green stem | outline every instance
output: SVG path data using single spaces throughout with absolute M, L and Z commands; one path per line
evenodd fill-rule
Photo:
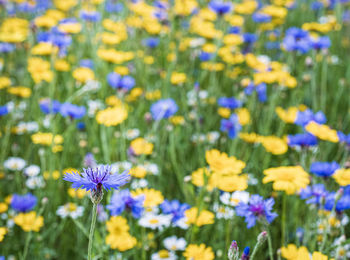
M 268 244 L 269 254 L 270 260 L 274 260 L 273 254 L 273 250 L 271 236 L 270 231 L 267 227 L 266 231 L 267 229 L 267 236 Z
M 89 237 L 88 250 L 88 260 L 91 260 L 92 258 L 92 252 L 93 238 L 96 221 L 97 213 L 97 204 L 93 203 L 92 221 L 91 224 Z
M 282 213 L 281 230 L 281 245 L 285 246 L 285 240 L 286 224 L 286 195 L 284 192 L 283 196 L 282 207 Z
M 21 259 L 24 260 L 26 259 L 29 247 L 29 244 L 32 236 L 32 232 L 29 232 L 27 236 L 27 239 L 26 240 L 24 249 Z

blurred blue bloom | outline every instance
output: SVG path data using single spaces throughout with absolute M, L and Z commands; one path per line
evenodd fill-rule
M 251 227 L 255 226 L 257 220 L 264 219 L 266 219 L 268 223 L 270 223 L 278 216 L 277 213 L 272 212 L 274 203 L 274 199 L 272 198 L 271 198 L 264 200 L 262 196 L 255 194 L 256 195 L 252 195 L 248 203 L 246 203 L 240 202 L 236 207 L 236 213 L 238 216 L 245 217 L 245 221 L 247 224 L 247 228 L 251 228 Z
M 209 2 L 208 7 L 213 11 L 220 15 L 223 15 L 230 12 L 232 10 L 233 6 L 231 2 L 226 2 L 219 0 L 213 0 Z
M 118 2 L 117 2 L 114 0 L 110 0 L 105 3 L 105 10 L 110 13 L 115 12 L 119 12 L 123 11 L 123 9 L 124 7 L 122 3 Z
M 288 144 L 288 145 L 292 147 L 297 146 L 306 147 L 310 146 L 314 146 L 318 144 L 317 138 L 313 135 L 309 133 L 300 133 L 302 134 L 289 135 L 287 136 Z
M 119 215 L 123 213 L 121 212 L 127 211 L 131 211 L 133 217 L 136 218 L 140 218 L 144 210 L 143 204 L 144 200 L 144 196 L 141 196 L 133 197 L 128 189 L 124 189 L 126 190 L 121 190 L 118 192 L 114 192 L 113 196 L 111 197 L 110 204 L 106 206 L 112 216 Z
M 312 110 L 310 109 L 305 109 L 307 110 L 297 112 L 297 117 L 294 123 L 298 125 L 303 126 L 307 125 L 309 122 L 314 121 L 319 124 L 323 124 L 326 123 L 327 120 L 325 116 L 322 111 L 320 111 L 314 114 Z
M 178 107 L 174 100 L 170 98 L 166 99 L 162 99 L 152 104 L 150 109 L 152 116 L 154 120 L 160 120 L 164 118 L 168 118 L 172 116 L 178 111 Z
M 220 97 L 217 101 L 218 105 L 221 107 L 223 107 L 233 109 L 237 108 L 242 106 L 242 101 L 239 100 L 233 97 Z
M 0 42 L 0 53 L 7 53 L 11 52 L 15 50 L 15 45 L 8 43 L 4 42 Z
M 261 102 L 266 102 L 267 100 L 267 91 L 266 93 L 267 87 L 265 83 L 262 83 L 255 86 L 253 83 L 251 83 L 244 89 L 244 93 L 249 96 L 253 94 L 254 90 L 257 93 L 258 99 Z
M 311 6 L 310 6 L 312 10 L 316 10 L 316 11 L 321 9 L 325 6 L 324 5 L 323 3 L 318 1 L 315 1 L 311 3 Z
M 99 190 L 103 187 L 104 189 L 109 190 L 112 188 L 117 189 L 122 186 L 129 182 L 130 176 L 126 171 L 120 174 L 115 173 L 111 175 L 111 169 L 109 165 L 103 166 L 103 165 L 98 167 L 93 169 L 94 168 L 83 169 L 83 171 L 80 175 L 78 172 L 72 172 L 70 173 L 66 172 L 63 179 L 66 181 L 72 182 L 72 188 L 81 188 L 87 190 Z
M 97 165 L 96 161 L 93 154 L 91 153 L 87 153 L 84 158 L 84 166 L 90 168 L 95 168 Z
M 0 106 L 0 116 L 3 116 L 8 114 L 9 112 L 9 110 L 7 106 L 5 104 L 4 106 Z
M 315 204 L 320 205 L 325 202 L 325 201 L 326 196 L 327 198 L 328 192 L 325 187 L 324 184 L 315 184 L 311 186 L 308 186 L 300 191 L 300 198 L 303 199 L 307 199 L 306 202 L 308 204 Z
M 30 193 L 26 193 L 28 194 L 22 195 L 14 194 L 12 197 L 11 202 L 10 204 L 13 209 L 19 212 L 26 212 L 30 211 L 36 206 L 37 200 L 36 196 L 35 196 Z
M 249 246 L 248 246 L 244 248 L 241 258 L 241 260 L 249 260 L 250 248 Z
M 339 200 L 338 199 L 336 206 L 335 204 L 336 211 L 340 212 L 346 210 L 350 209 L 350 192 L 345 191 L 344 193 Z M 326 197 L 325 208 L 326 210 L 331 211 L 333 208 L 335 203 L 336 193 L 337 192 L 332 192 Z
M 229 119 L 223 119 L 221 120 L 221 124 L 220 131 L 226 132 L 227 133 L 229 138 L 231 139 L 235 138 L 238 133 L 241 129 L 241 125 L 240 125 L 238 117 L 236 114 L 232 114 Z
M 310 172 L 318 176 L 323 177 L 330 177 L 336 170 L 340 168 L 340 166 L 337 162 L 333 161 L 334 162 L 315 162 L 311 164 L 310 168 Z
M 67 103 L 63 103 L 60 107 L 60 114 L 64 117 L 69 117 L 72 119 L 80 119 L 84 116 L 86 112 L 86 108 L 83 106 L 79 106 L 69 103 L 65 102 Z
M 80 67 L 85 67 L 89 68 L 93 70 L 94 66 L 94 62 L 90 59 L 81 59 L 79 63 Z
M 84 122 L 77 122 L 77 126 L 76 124 L 78 130 L 83 130 L 87 127 L 86 126 Z
M 202 51 L 199 56 L 199 59 L 203 62 L 209 61 L 210 60 L 212 55 L 211 54 L 211 53 L 206 52 Z
M 42 100 L 39 103 L 40 108 L 43 113 L 48 114 L 52 113 L 55 114 L 59 112 L 60 110 L 61 104 L 60 102 L 56 100 L 51 100 L 47 98 Z
M 253 43 L 257 41 L 258 37 L 256 34 L 252 33 L 245 33 L 241 36 L 243 36 L 243 40 L 245 43 L 249 43 L 249 44 Z
M 164 214 L 170 214 L 173 216 L 172 221 L 175 222 L 185 216 L 185 211 L 189 209 L 190 207 L 191 206 L 185 203 L 182 204 L 177 200 L 168 201 L 170 200 L 164 200 L 164 201 L 160 206 Z
M 95 11 L 89 11 L 84 10 L 80 11 L 80 18 L 87 21 L 92 22 L 96 22 L 100 20 L 101 18 L 101 14 L 99 12 Z
M 150 48 L 154 48 L 158 46 L 160 41 L 159 38 L 154 37 L 151 37 L 144 39 L 142 42 L 143 45 Z
M 340 131 L 337 132 L 337 133 L 339 140 L 339 142 L 343 143 L 347 143 L 345 144 L 350 145 L 350 134 L 347 135 Z
M 252 16 L 253 21 L 257 23 L 266 23 L 271 21 L 271 16 L 263 13 L 254 13 Z
M 239 34 L 241 32 L 241 28 L 237 26 L 232 26 L 234 27 L 230 27 L 228 31 L 229 34 Z
M 321 36 L 323 37 L 319 37 L 316 39 L 312 39 L 312 47 L 317 50 L 326 49 L 327 49 L 331 46 L 331 42 L 328 36 Z
M 116 89 L 120 89 L 123 90 L 128 91 L 134 87 L 136 83 L 134 78 L 128 75 L 123 77 L 117 73 L 116 72 L 112 72 L 107 75 L 107 81 L 110 86 Z
M 297 51 L 303 54 L 307 53 L 310 50 L 311 46 L 311 39 L 308 31 L 298 28 L 294 27 L 290 27 L 286 32 L 282 45 L 286 51 Z

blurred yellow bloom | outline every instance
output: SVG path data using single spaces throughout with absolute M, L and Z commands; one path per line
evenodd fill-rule
M 0 89 L 6 88 L 7 87 L 11 85 L 11 81 L 10 78 L 2 76 L 0 78 Z
M 144 207 L 153 207 L 157 206 L 163 202 L 164 200 L 164 198 L 161 192 L 157 190 L 153 189 L 143 188 L 144 189 L 139 188 L 131 192 L 131 194 L 134 198 L 135 197 L 142 195 L 145 197 L 144 202 Z
M 250 113 L 248 109 L 246 108 L 239 108 L 235 110 L 236 113 L 238 117 L 239 123 L 243 126 L 249 124 L 251 121 Z
M 198 208 L 194 207 L 185 211 L 185 215 L 187 219 L 187 224 L 193 224 L 197 226 L 201 226 L 205 225 L 212 224 L 214 223 L 214 219 L 215 217 L 213 213 L 207 210 L 203 210 L 198 213 Z
M 29 29 L 29 23 L 27 20 L 18 18 L 8 18 L 3 21 L 3 22 L 0 28 L 0 41 L 3 42 L 17 43 L 25 41 L 28 35 Z
M 58 47 L 57 47 L 50 43 L 46 42 L 40 42 L 32 48 L 31 53 L 31 54 L 36 55 L 47 55 L 56 54 L 58 51 Z
M 7 89 L 7 92 L 14 95 L 21 97 L 26 98 L 30 97 L 32 92 L 30 88 L 26 87 L 18 86 L 16 87 L 11 87 Z
M 54 66 L 57 71 L 62 71 L 66 72 L 70 70 L 70 65 L 66 60 L 60 59 L 58 60 L 56 60 Z
M 203 187 L 205 184 L 207 189 L 207 190 L 211 191 L 212 190 L 216 187 L 215 179 L 213 178 L 211 173 L 210 172 L 207 168 L 203 167 L 204 168 L 200 168 L 192 172 L 191 177 L 192 184 L 193 184 L 198 187 Z
M 177 116 L 173 116 L 169 118 L 169 120 L 172 124 L 177 125 L 184 125 L 185 121 L 184 117 L 183 116 L 179 116 L 179 115 Z
M 88 193 L 86 190 L 82 189 L 69 188 L 68 191 L 68 195 L 73 198 L 77 198 L 81 199 L 85 197 Z
M 313 121 L 312 121 L 305 126 L 305 130 L 310 133 L 322 140 L 330 141 L 335 143 L 339 141 L 338 135 L 336 130 L 332 129 L 328 126 L 327 125 L 319 124 Z
M 174 72 L 171 74 L 171 78 L 170 80 L 172 84 L 177 85 L 184 84 L 182 83 L 186 82 L 186 78 L 187 78 L 185 73 Z
M 26 232 L 35 231 L 35 232 L 39 232 L 40 228 L 44 225 L 44 219 L 42 216 L 38 216 L 37 217 L 36 212 L 32 211 L 31 212 L 25 213 L 19 213 L 18 215 L 14 217 L 14 222 L 19 226 Z
M 288 244 L 287 248 L 286 246 L 281 248 L 281 253 L 282 257 L 288 260 L 325 260 L 332 259 L 334 258 L 329 258 L 321 253 L 316 251 L 311 254 L 305 246 L 302 246 L 298 248 L 293 244 Z
M 61 10 L 63 11 L 67 11 L 72 8 L 78 4 L 78 0 L 64 0 L 66 1 L 58 0 L 54 0 L 54 4 L 56 8 Z
M 8 205 L 6 203 L 2 202 L 0 204 L 0 214 L 6 212 L 8 209 Z
M 106 223 L 107 229 L 109 233 L 106 237 L 106 244 L 110 245 L 111 249 L 116 249 L 122 252 L 128 250 L 132 248 L 136 245 L 137 241 L 134 237 L 129 234 L 129 226 L 126 219 L 124 217 L 118 216 L 112 216 Z
M 344 186 L 350 185 L 350 169 L 338 169 L 332 176 L 336 181 L 339 185 Z
M 302 188 L 306 188 L 310 181 L 309 174 L 300 166 L 280 166 L 282 167 L 271 168 L 264 170 L 264 174 L 266 175 L 263 179 L 263 183 L 273 182 L 273 189 L 277 191 L 285 191 L 289 195 L 295 194 L 297 192 Z
M 280 118 L 280 119 L 286 123 L 294 123 L 297 117 L 298 109 L 297 107 L 289 107 L 289 108 L 285 110 L 281 107 L 277 107 L 275 110 L 275 111 Z
M 53 78 L 53 74 L 51 70 L 50 69 L 50 63 L 40 58 L 34 57 L 32 57 L 28 59 L 28 70 L 30 73 L 35 83 L 38 83 L 42 81 L 51 82 Z
M 63 142 L 63 137 L 60 135 L 55 135 L 54 137 L 52 133 L 45 133 L 39 132 L 37 133 L 32 135 L 31 138 L 33 143 L 35 144 L 39 144 L 49 146 L 52 144 L 62 144 Z
M 246 165 L 243 161 L 237 160 L 236 157 L 232 156 L 229 157 L 226 153 L 222 152 L 222 154 L 219 150 L 213 149 L 212 150 L 206 151 L 206 155 L 205 156 L 206 160 L 209 165 L 211 170 L 215 173 L 226 174 L 237 174 L 241 173 L 243 169 Z
M 214 260 L 215 258 L 215 256 L 211 247 L 206 247 L 205 244 L 196 245 L 194 244 L 189 244 L 183 254 L 183 255 L 186 259 L 187 260 Z
M 259 140 L 266 150 L 267 151 L 275 155 L 280 155 L 286 153 L 288 149 L 288 146 L 285 140 L 275 136 L 265 136 L 267 137 L 261 136 L 259 139 Z
M 231 114 L 231 110 L 228 108 L 220 107 L 217 112 L 218 112 L 219 115 L 224 118 L 229 118 Z
M 7 233 L 7 228 L 5 227 L 0 227 L 0 242 L 2 242 L 4 238 Z
M 217 174 L 213 173 L 212 177 L 218 188 L 222 191 L 228 192 L 241 191 L 247 189 L 248 185 L 248 176 L 246 175 L 239 175 L 241 176 L 235 175 L 229 175 Z
M 84 83 L 89 80 L 93 80 L 95 77 L 93 70 L 89 69 L 91 68 L 83 67 L 82 67 L 75 69 L 73 72 L 73 78 L 80 82 Z
M 198 4 L 196 0 L 175 0 L 174 9 L 175 14 L 183 16 L 187 16 L 191 14 L 198 6 Z
M 114 126 L 118 125 L 124 121 L 128 116 L 128 113 L 124 106 L 116 106 L 114 107 L 110 107 L 100 111 L 96 114 L 96 121 L 100 124 L 102 124 L 108 127 L 110 126 Z
M 130 168 L 129 174 L 134 177 L 137 178 L 144 178 L 147 174 L 147 172 L 145 168 L 141 166 L 136 166 L 138 167 L 135 167 L 131 169 Z
M 138 155 L 139 155 L 143 154 L 148 155 L 152 154 L 154 145 L 143 138 L 140 137 L 135 139 L 130 143 L 130 146 L 135 154 Z
M 241 132 L 240 134 L 239 132 L 239 137 L 246 142 L 251 143 L 255 143 L 260 141 L 260 138 L 261 136 L 255 133 L 247 133 Z

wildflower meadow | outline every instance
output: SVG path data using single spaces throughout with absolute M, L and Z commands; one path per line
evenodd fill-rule
M 105 260 L 347 260 L 350 256 L 350 0 L 24 0 L 0 0 L 0 260 L 65 260 L 70 259 Z

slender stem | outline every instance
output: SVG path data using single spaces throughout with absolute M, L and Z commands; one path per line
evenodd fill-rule
M 282 209 L 282 213 L 281 230 L 281 245 L 285 246 L 285 240 L 286 224 L 286 195 L 287 194 L 283 193 Z
M 92 252 L 93 238 L 96 221 L 97 213 L 97 204 L 93 203 L 92 221 L 91 224 L 89 237 L 88 250 L 88 260 L 91 260 L 92 258 Z
M 259 243 L 259 240 L 254 247 L 253 251 L 249 259 L 252 260 L 253 260 L 257 252 L 263 243 Z
M 267 227 L 266 231 L 267 229 L 267 236 L 268 242 L 269 254 L 270 260 L 274 260 L 273 253 L 272 243 L 270 231 Z
M 29 247 L 29 244 L 32 236 L 32 232 L 29 232 L 27 236 L 24 249 L 21 259 L 24 260 L 26 259 Z

